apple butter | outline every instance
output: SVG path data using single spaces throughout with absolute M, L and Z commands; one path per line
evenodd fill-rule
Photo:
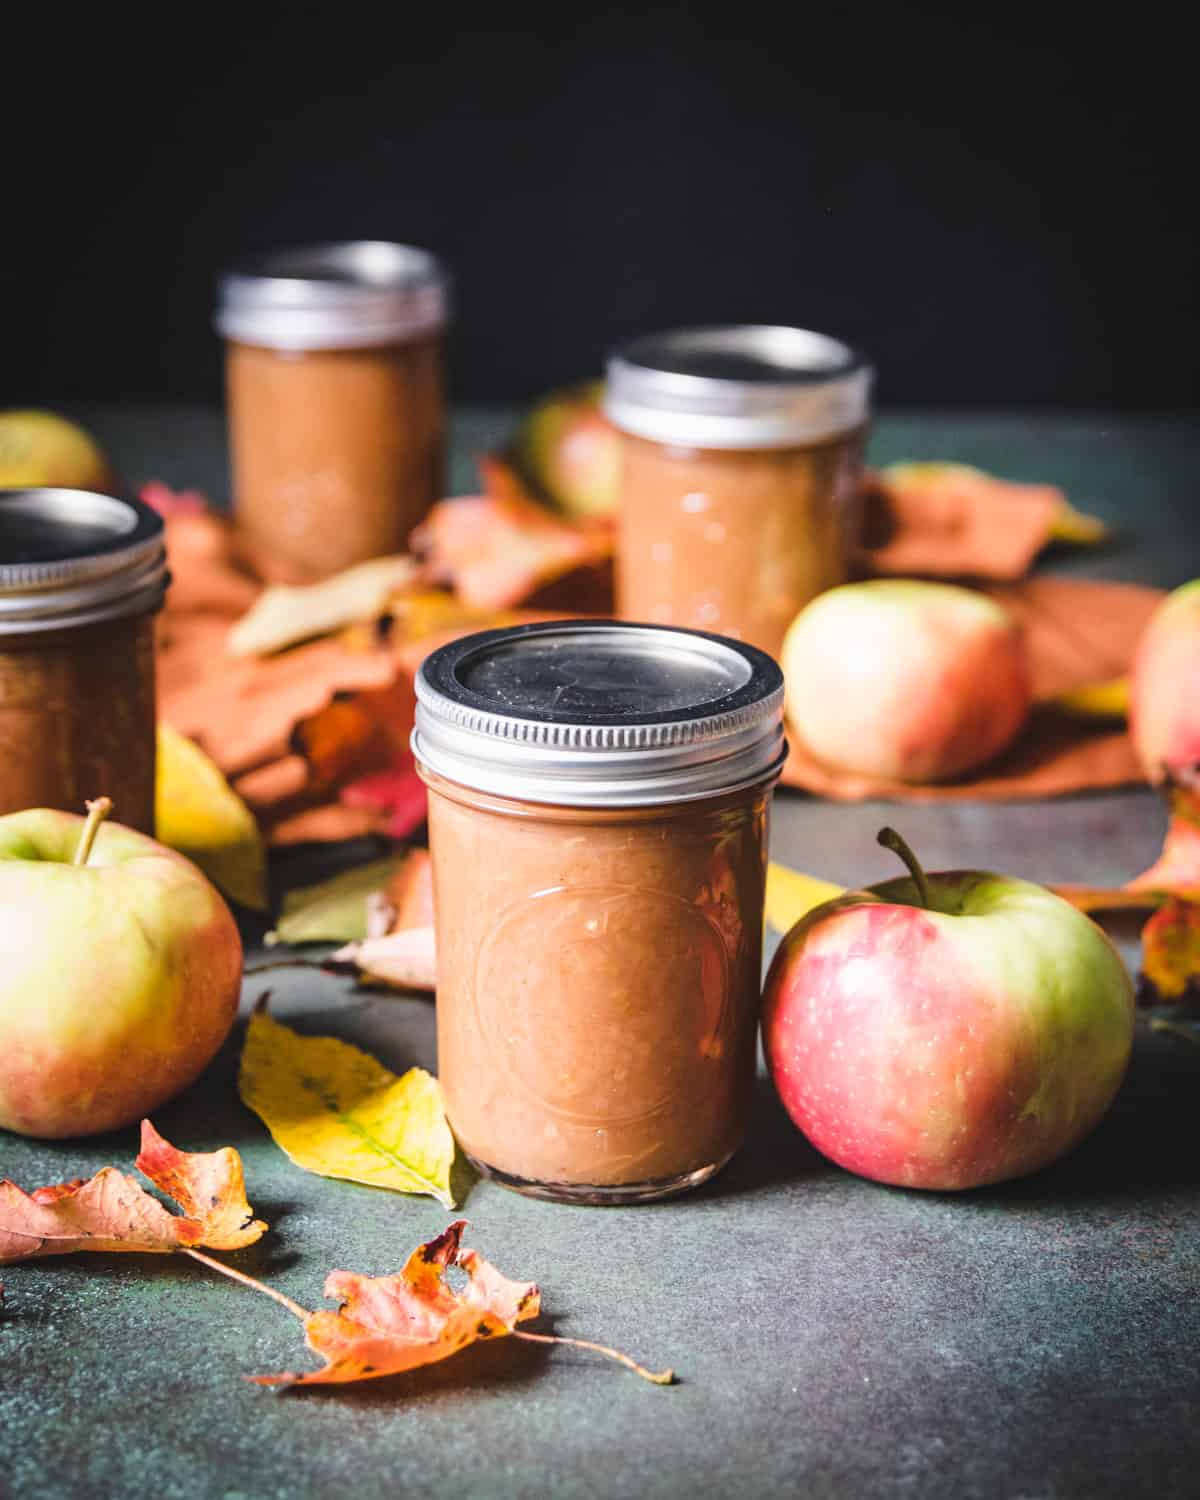
M 80 813 L 86 800 L 108 795 L 120 822 L 150 834 L 154 832 L 156 715 L 153 619 L 163 600 L 167 580 L 162 520 L 141 502 L 64 488 L 0 489 L 0 814 L 42 805 Z
M 755 1067 L 769 799 L 784 758 L 781 672 L 763 652 L 719 637 L 663 628 L 593 621 L 538 624 L 481 633 L 436 650 L 420 668 L 414 752 L 429 789 L 438 961 L 438 1068 L 452 1129 L 481 1173 L 535 1196 L 592 1202 L 637 1202 L 681 1191 L 711 1177 L 737 1149 L 745 1130 Z
M 755 644 L 777 657 L 790 620 L 817 594 L 845 580 L 857 533 L 857 502 L 872 373 L 862 360 L 841 343 L 804 329 L 750 326 L 687 330 L 635 340 L 609 360 L 606 413 L 624 436 L 616 573 L 618 611 L 628 618 L 712 630 Z
M 278 252 L 240 266 L 222 278 L 216 326 L 227 340 L 226 372 L 235 515 L 256 554 L 270 559 L 281 574 L 304 578 L 332 573 L 369 558 L 406 550 L 410 533 L 442 493 L 445 429 L 442 381 L 442 332 L 446 318 L 446 284 L 435 259 L 421 250 L 384 242 L 357 242 Z

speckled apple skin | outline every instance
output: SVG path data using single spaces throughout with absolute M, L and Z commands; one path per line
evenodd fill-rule
M 950 779 L 991 760 L 1015 738 L 1027 718 L 1031 701 L 1031 681 L 1023 634 L 1008 612 L 982 593 L 947 584 L 891 579 L 849 584 L 825 592 L 800 612 L 787 633 L 782 652 L 789 724 L 811 754 L 833 768 L 915 784 Z
M 975 872 L 930 876 L 933 911 L 919 907 L 913 882 L 905 878 L 841 897 L 815 910 L 793 928 L 776 954 L 765 985 L 763 1042 L 775 1087 L 791 1118 L 821 1152 L 852 1172 L 887 1184 L 956 1191 L 1027 1174 L 1051 1162 L 1079 1143 L 1100 1120 L 1120 1085 L 1131 1051 L 1134 1017 L 1133 986 L 1117 951 L 1094 923 L 1052 893 L 1031 883 Z
M 110 822 L 100 826 L 89 862 L 78 869 L 70 863 L 85 821 L 71 814 L 38 808 L 0 819 L 0 1126 L 24 1134 L 55 1138 L 91 1134 L 124 1126 L 159 1107 L 196 1078 L 218 1050 L 236 1016 L 242 969 L 242 947 L 235 921 L 221 896 L 189 860 L 135 831 Z
M 1200 775 L 1200 578 L 1175 590 L 1155 609 L 1139 643 L 1131 674 L 1130 731 L 1136 751 L 1149 779 L 1157 783 L 1168 776 Z

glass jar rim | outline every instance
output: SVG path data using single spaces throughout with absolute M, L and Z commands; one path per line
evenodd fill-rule
M 169 581 L 162 518 L 142 501 L 87 490 L 45 486 L 0 490 L 0 637 L 64 630 L 159 609 Z
M 604 410 L 615 426 L 632 435 L 687 448 L 746 449 L 813 445 L 863 428 L 869 419 L 873 371 L 863 356 L 841 341 L 813 331 L 789 326 L 750 324 L 680 329 L 636 338 L 613 352 L 608 361 Z
M 427 657 L 416 677 L 417 708 L 411 746 L 418 763 L 440 776 L 468 788 L 520 801 L 574 807 L 634 807 L 696 800 L 743 788 L 777 775 L 786 754 L 782 715 L 783 683 L 779 665 L 763 651 L 728 638 L 670 627 L 606 620 L 543 622 L 478 633 L 448 644 Z
M 433 254 L 417 247 L 389 241 L 363 240 L 307 245 L 246 257 L 232 264 L 219 280 L 215 326 L 221 335 L 230 341 L 289 351 L 366 347 L 409 341 L 444 327 L 448 314 L 449 284 L 446 272 Z

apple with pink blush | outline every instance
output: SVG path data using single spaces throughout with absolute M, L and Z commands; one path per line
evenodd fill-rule
M 35 809 L 0 817 L 0 949 L 5 957 L 0 989 L 0 1128 L 38 1137 L 77 1136 L 115 1129 L 143 1117 L 190 1084 L 212 1059 L 234 1023 L 241 986 L 243 946 L 232 915 L 219 893 L 189 860 L 129 827 L 104 822 L 112 803 L 104 797 L 90 804 L 88 819 L 52 809 Z
M 1136 751 L 1150 781 L 1200 779 L 1200 578 L 1176 589 L 1155 610 L 1139 642 L 1131 675 L 1130 730 Z
M 882 579 L 839 586 L 820 595 L 802 610 L 789 629 L 782 650 L 789 723 L 799 741 L 814 757 L 835 769 L 910 783 L 936 782 L 958 776 L 991 760 L 1013 741 L 1025 723 L 1031 704 L 1030 673 L 1022 631 L 999 603 L 978 591 L 947 584 L 901 579 Z
M 973 870 L 926 875 L 899 836 L 885 829 L 879 841 L 902 855 L 911 874 L 838 897 L 808 913 L 785 937 L 768 972 L 763 1007 L 763 1046 L 777 1092 L 790 1117 L 818 1150 L 853 1173 L 890 1185 L 939 1190 L 967 1189 L 1035 1172 L 1072 1149 L 1097 1125 L 1119 1088 L 1131 1053 L 1134 1018 L 1133 986 L 1120 956 L 1097 924 L 1051 892 L 1028 881 Z

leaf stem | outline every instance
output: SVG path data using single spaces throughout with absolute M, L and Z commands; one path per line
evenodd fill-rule
M 296 958 L 288 958 L 268 961 L 263 963 L 246 967 L 243 973 L 248 977 L 281 969 L 304 968 L 316 969 L 328 973 L 334 972 L 327 968 L 324 962 L 312 959 Z
M 920 905 L 928 910 L 931 906 L 930 892 L 925 872 L 909 845 L 900 834 L 890 827 L 885 827 L 877 834 L 877 842 L 897 855 L 908 868 L 916 887 Z
M 86 865 L 91 853 L 100 825 L 111 814 L 113 803 L 109 797 L 104 796 L 86 802 L 87 818 L 72 863 L 77 867 Z
M 1157 1017 L 1150 1019 L 1149 1025 L 1151 1030 L 1158 1033 L 1169 1033 L 1189 1042 L 1194 1045 L 1200 1045 L 1200 1032 L 1179 1022 Z
M 512 1328 L 513 1335 L 523 1340 L 545 1344 L 562 1344 L 594 1352 L 617 1361 L 648 1382 L 662 1386 L 676 1384 L 677 1380 L 673 1369 L 654 1372 L 639 1364 L 630 1357 L 612 1348 L 590 1341 L 564 1336 L 539 1334 Z
M 305 1323 L 313 1314 L 278 1290 L 192 1247 L 182 1247 L 180 1253 L 187 1255 L 210 1268 L 256 1291 L 263 1293 L 283 1306 L 299 1320 Z

